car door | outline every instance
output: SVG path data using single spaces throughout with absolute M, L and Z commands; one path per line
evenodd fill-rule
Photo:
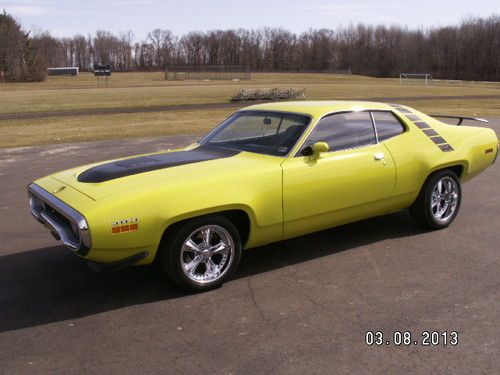
M 283 199 L 284 237 L 288 238 L 375 215 L 381 201 L 391 197 L 395 182 L 395 167 L 391 156 L 383 144 L 378 144 L 371 114 L 367 111 L 331 114 L 321 119 L 311 133 L 301 149 L 321 141 L 328 143 L 330 150 L 316 158 L 300 154 L 286 160 L 282 165 L 283 173 Z

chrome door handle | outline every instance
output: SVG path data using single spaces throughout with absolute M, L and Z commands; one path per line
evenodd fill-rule
M 375 153 L 374 156 L 374 160 L 379 161 L 379 160 L 383 160 L 385 157 L 384 153 L 380 152 L 379 153 Z

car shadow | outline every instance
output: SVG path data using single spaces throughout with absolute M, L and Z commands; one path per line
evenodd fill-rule
M 107 274 L 96 274 L 88 268 L 85 261 L 76 257 L 64 247 L 57 246 L 28 251 L 0 257 L 0 332 L 73 319 L 130 306 L 177 298 L 187 295 L 153 267 L 131 267 L 115 273 Z M 415 225 L 405 211 L 327 230 L 313 234 L 249 250 L 244 252 L 235 279 L 243 278 L 337 253 L 390 238 L 407 237 L 421 232 Z

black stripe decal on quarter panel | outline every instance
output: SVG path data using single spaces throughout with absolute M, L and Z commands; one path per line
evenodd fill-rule
M 439 136 L 435 137 L 432 137 L 430 138 L 433 142 L 437 144 L 442 144 L 447 142 L 441 137 Z
M 103 164 L 90 168 L 81 173 L 78 177 L 78 182 L 95 183 L 102 182 L 137 174 L 188 164 L 230 157 L 237 155 L 241 151 L 206 146 L 202 145 L 194 149 L 185 151 L 174 152 L 170 152 L 121 160 Z
M 405 114 L 412 114 L 414 113 L 409 110 L 405 108 L 397 108 L 398 111 Z
M 412 114 L 406 114 L 406 117 L 412 121 L 419 121 L 421 120 L 420 117 L 416 116 L 418 115 Z
M 434 136 L 438 136 L 439 135 L 435 130 L 428 128 L 430 129 L 423 129 L 423 131 L 426 135 L 430 137 Z
M 455 150 L 448 144 L 441 144 L 437 146 L 444 152 L 448 152 L 453 151 Z
M 426 123 L 423 121 L 415 121 L 414 124 L 421 129 L 426 129 L 431 127 Z
M 446 143 L 445 139 L 440 136 L 435 130 L 431 128 L 431 126 L 424 121 L 420 119 L 421 118 L 403 106 L 399 104 L 390 104 L 390 106 L 396 109 L 403 114 L 410 120 L 440 148 L 443 152 L 447 152 L 454 151 L 453 147 Z

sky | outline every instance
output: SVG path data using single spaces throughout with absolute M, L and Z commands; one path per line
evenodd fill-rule
M 131 30 L 137 39 L 143 39 L 148 32 L 156 28 L 168 29 L 178 36 L 190 31 L 203 31 L 215 29 L 256 28 L 267 26 L 274 27 L 283 27 L 297 33 L 313 28 L 335 28 L 340 25 L 348 25 L 352 23 L 379 24 L 401 24 L 413 28 L 424 28 L 457 24 L 466 16 L 488 16 L 494 13 L 500 15 L 500 0 L 478 0 L 474 1 L 454 0 L 422 0 L 418 1 L 396 0 L 375 1 L 357 0 L 319 0 L 315 1 L 301 0 L 215 0 L 211 1 L 189 0 L 86 0 L 82 1 L 70 0 L 61 1 L 51 0 L 44 1 L 24 0 L 0 0 L 0 11 L 4 9 L 18 20 L 26 30 L 47 31 L 56 37 L 71 36 L 78 34 L 94 34 L 96 30 L 108 30 L 115 33 Z

